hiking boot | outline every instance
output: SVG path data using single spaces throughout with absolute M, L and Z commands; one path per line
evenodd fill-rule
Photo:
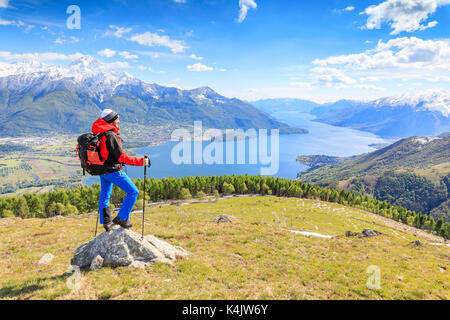
M 103 222 L 104 220 L 103 226 L 104 228 L 107 232 L 112 230 L 113 223 L 112 220 L 111 211 L 110 207 L 107 207 L 103 209 Z
M 132 224 L 130 220 L 124 221 L 118 217 L 116 217 L 113 219 L 113 223 L 116 224 L 120 225 L 122 227 L 127 229 L 132 227 Z

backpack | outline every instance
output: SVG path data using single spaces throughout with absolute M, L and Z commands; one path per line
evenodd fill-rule
M 85 171 L 94 176 L 103 174 L 107 173 L 107 169 L 104 165 L 106 159 L 102 159 L 100 151 L 100 139 L 104 134 L 95 135 L 91 133 L 87 133 L 78 137 L 77 142 L 76 153 L 80 161 L 81 166 L 83 169 L 83 175 L 85 175 Z

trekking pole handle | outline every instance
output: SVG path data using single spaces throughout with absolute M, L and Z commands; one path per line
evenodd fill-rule
M 151 163 L 150 158 L 146 155 L 144 155 L 144 158 L 148 159 L 148 167 L 151 167 Z

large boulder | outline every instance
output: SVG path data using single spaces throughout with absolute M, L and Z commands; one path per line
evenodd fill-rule
M 371 237 L 384 234 L 376 230 L 366 229 L 363 230 L 363 231 L 358 234 L 359 239 L 360 238 L 367 237 Z
M 97 269 L 100 264 L 94 260 L 104 259 L 101 266 L 110 266 L 114 267 L 123 266 L 138 266 L 140 267 L 149 265 L 157 261 L 171 264 L 179 257 L 184 257 L 188 255 L 187 251 L 180 247 L 172 245 L 151 235 L 146 236 L 142 239 L 141 235 L 129 229 L 125 229 L 117 226 L 111 231 L 101 233 L 92 240 L 81 245 L 75 250 L 73 258 L 71 260 L 71 264 L 81 267 L 87 267 L 95 264 Z
M 219 215 L 221 216 L 216 216 L 213 220 L 214 222 L 219 223 L 232 223 L 232 221 L 230 217 L 226 215 Z

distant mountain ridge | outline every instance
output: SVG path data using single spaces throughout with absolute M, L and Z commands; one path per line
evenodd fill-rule
M 306 112 L 316 116 L 315 121 L 326 123 L 331 125 L 340 126 L 371 132 L 385 138 L 400 138 L 412 136 L 421 136 L 436 135 L 450 130 L 450 91 L 442 89 L 437 89 L 411 94 L 404 94 L 399 96 L 387 97 L 367 102 L 351 100 L 340 100 L 333 103 L 318 104 L 305 100 L 297 99 L 289 99 L 289 105 L 284 104 L 282 99 L 262 100 L 251 102 L 256 106 L 270 113 L 275 110 Z
M 307 100 L 288 98 L 276 98 L 274 99 L 264 99 L 250 102 L 251 104 L 264 111 L 270 114 L 275 111 L 296 111 L 309 113 L 316 108 L 320 107 L 322 105 L 317 103 Z
M 172 124 L 179 126 L 191 126 L 194 120 L 202 120 L 205 127 L 224 129 L 229 128 L 265 128 L 270 129 L 279 128 L 281 133 L 306 133 L 306 130 L 291 127 L 279 121 L 249 104 L 237 99 L 226 98 L 208 87 L 185 90 L 148 83 L 136 78 L 125 72 L 115 70 L 114 65 L 102 63 L 89 56 L 84 56 L 67 66 L 57 66 L 45 65 L 35 61 L 26 61 L 12 64 L 0 63 L 0 110 L 2 114 L 0 121 L 0 134 L 7 136 L 14 136 L 54 132 L 77 133 L 89 130 L 92 123 L 98 116 L 102 109 L 109 108 L 116 110 L 121 116 L 124 123 L 156 126 Z

